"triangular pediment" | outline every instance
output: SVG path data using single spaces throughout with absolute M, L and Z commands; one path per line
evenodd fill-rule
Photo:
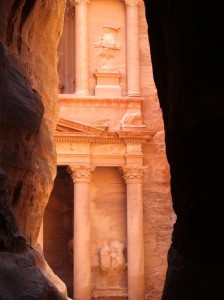
M 76 133 L 83 133 L 100 134 L 105 130 L 98 128 L 94 127 L 89 125 L 78 122 L 76 122 L 69 120 L 60 118 L 58 121 L 56 129 L 56 132 Z

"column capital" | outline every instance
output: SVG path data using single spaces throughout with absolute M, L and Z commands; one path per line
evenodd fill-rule
M 91 1 L 89 0 L 70 0 L 70 1 L 73 6 L 78 5 L 86 5 Z
M 73 5 L 72 0 L 66 5 L 65 14 L 65 18 L 66 20 L 70 20 L 74 17 L 75 13 L 74 4 Z
M 124 0 L 125 3 L 127 7 L 136 7 L 140 5 L 141 1 L 139 0 Z
M 77 182 L 90 182 L 91 176 L 91 172 L 94 171 L 95 167 L 91 166 L 82 166 L 70 165 L 67 167 L 67 171 L 71 176 L 74 183 Z
M 123 177 L 127 184 L 128 183 L 142 183 L 145 172 L 146 172 L 147 166 L 126 166 L 119 168 L 121 169 L 123 173 Z

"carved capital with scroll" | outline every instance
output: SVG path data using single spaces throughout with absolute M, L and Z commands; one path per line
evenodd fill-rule
M 142 183 L 145 172 L 147 168 L 147 166 L 125 166 L 119 169 L 122 170 L 123 174 L 123 177 L 127 184 L 128 183 Z
M 136 7 L 140 5 L 141 1 L 139 0 L 125 0 L 125 2 L 126 6 L 131 7 Z
M 89 0 L 70 0 L 70 1 L 73 6 L 76 5 L 86 5 L 91 1 Z
M 77 166 L 71 165 L 67 167 L 67 171 L 71 176 L 74 183 L 77 182 L 90 182 L 91 176 L 91 172 L 94 171 L 95 167 L 91 166 Z

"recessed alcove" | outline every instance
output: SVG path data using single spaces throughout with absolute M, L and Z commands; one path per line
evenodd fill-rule
M 117 253 L 114 253 L 114 262 L 112 251 L 110 255 L 110 264 L 108 267 L 108 272 L 103 273 L 99 263 L 100 257 L 100 252 L 105 242 L 111 249 L 111 245 L 113 248 L 114 240 L 124 244 L 123 253 L 126 264 L 127 260 L 127 216 L 126 212 L 127 208 L 126 201 L 126 185 L 122 175 L 116 167 L 97 167 L 93 173 L 90 185 L 90 212 L 91 234 L 91 266 L 92 270 L 91 275 L 91 283 L 93 294 L 93 296 L 112 296 L 116 293 L 122 295 L 127 295 L 127 268 L 125 267 L 120 271 L 116 271 L 116 265 Z M 116 248 L 114 252 L 118 251 Z
M 45 258 L 55 273 L 57 275 L 64 281 L 67 287 L 69 297 L 73 297 L 73 262 L 68 243 L 73 237 L 73 218 L 74 214 L 73 205 L 73 195 L 74 193 L 72 180 L 70 176 L 67 172 L 65 166 L 59 166 L 57 169 L 57 174 L 49 201 L 45 211 L 43 222 L 43 249 Z

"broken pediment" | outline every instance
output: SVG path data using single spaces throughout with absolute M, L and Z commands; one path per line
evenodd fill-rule
M 95 134 L 96 134 L 100 135 L 106 129 L 102 128 L 96 128 L 96 127 L 85 124 L 64 119 L 60 118 L 57 125 L 56 130 L 56 132 L 75 133 Z

